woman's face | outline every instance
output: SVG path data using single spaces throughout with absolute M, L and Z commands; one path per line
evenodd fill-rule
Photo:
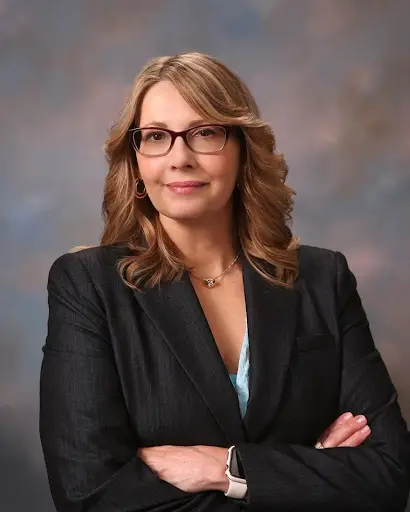
M 175 220 L 190 220 L 211 217 L 215 218 L 231 208 L 231 198 L 237 179 L 240 161 L 240 144 L 238 139 L 231 133 L 223 150 L 213 154 L 201 154 L 193 152 L 185 143 L 182 137 L 177 137 L 170 152 L 163 156 L 148 157 L 136 152 L 140 176 L 144 183 L 149 197 L 156 210 L 162 215 Z M 139 128 L 159 125 L 163 128 L 167 128 L 174 131 L 181 131 L 210 121 L 202 118 L 187 104 L 173 84 L 167 81 L 162 81 L 152 86 L 147 92 L 142 102 Z M 187 182 L 200 182 L 200 186 L 189 187 Z M 207 137 L 207 132 L 203 132 L 199 135 Z

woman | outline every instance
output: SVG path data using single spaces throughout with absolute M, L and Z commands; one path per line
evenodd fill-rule
M 103 208 L 105 224 L 100 246 L 60 256 L 51 268 L 48 285 L 50 314 L 41 375 L 41 437 L 53 499 L 59 512 L 203 511 L 268 510 L 404 510 L 409 486 L 410 446 L 407 430 L 396 399 L 396 392 L 372 339 L 353 276 L 342 253 L 300 245 L 290 230 L 293 191 L 285 184 L 287 166 L 276 152 L 272 130 L 261 121 L 256 103 L 245 85 L 221 63 L 198 52 L 154 59 L 139 74 L 125 107 L 105 144 L 109 170 L 106 180 Z

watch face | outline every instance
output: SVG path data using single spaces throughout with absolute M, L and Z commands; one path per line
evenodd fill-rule
M 236 452 L 235 450 L 232 455 L 232 459 L 230 467 L 230 471 L 233 477 L 244 479 L 244 471 Z

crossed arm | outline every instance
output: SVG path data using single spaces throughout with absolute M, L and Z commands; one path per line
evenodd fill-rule
M 164 480 L 182 490 L 190 493 L 213 490 L 227 492 L 229 486 L 225 472 L 228 449 L 214 446 L 177 446 L 167 445 L 142 448 L 137 451 L 138 456 L 152 469 L 160 479 Z M 363 415 L 353 416 L 350 412 L 340 415 L 318 439 L 324 448 L 349 447 L 359 446 L 370 434 L 371 430 L 366 424 L 366 419 Z

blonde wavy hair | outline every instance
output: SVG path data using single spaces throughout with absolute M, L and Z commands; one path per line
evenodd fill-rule
M 135 197 L 135 181 L 139 174 L 135 152 L 130 140 L 130 128 L 137 126 L 144 95 L 152 85 L 164 80 L 170 81 L 177 89 L 186 102 L 203 118 L 210 122 L 239 126 L 242 155 L 241 167 L 239 171 L 239 187 L 235 187 L 233 204 L 238 241 L 243 254 L 256 271 L 269 281 L 284 287 L 291 287 L 299 273 L 298 256 L 299 239 L 292 236 L 291 227 L 294 191 L 285 184 L 288 169 L 282 154 L 277 153 L 274 135 L 270 127 L 261 120 L 259 110 L 254 99 L 246 85 L 224 65 L 208 55 L 192 52 L 152 59 L 138 74 L 122 111 L 110 130 L 104 148 L 109 168 L 105 182 L 102 210 L 104 225 L 100 245 L 117 244 L 127 246 L 131 253 L 118 261 L 118 270 L 126 285 L 138 290 L 145 286 L 152 287 L 163 281 L 180 279 L 187 268 L 178 249 L 162 227 L 158 214 L 147 195 L 143 200 Z M 267 262 L 275 267 L 274 276 L 266 267 Z

